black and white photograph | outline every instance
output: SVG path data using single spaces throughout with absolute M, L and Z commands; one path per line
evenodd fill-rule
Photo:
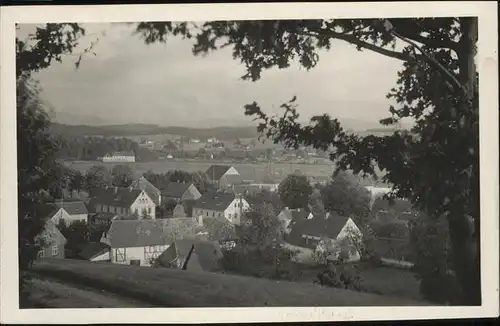
M 266 321 L 262 308 L 276 308 L 275 319 L 286 311 L 299 321 L 354 319 L 409 319 L 428 314 L 457 317 L 498 315 L 498 115 L 497 4 L 493 2 L 430 2 L 425 5 L 395 3 L 374 3 L 141 5 L 2 7 L 2 29 L 1 190 L 2 304 L 13 310 L 3 321 L 88 322 L 142 322 L 157 317 L 142 310 L 139 317 L 132 308 L 161 308 L 168 321 Z M 185 310 L 176 316 L 176 308 L 203 308 L 208 317 Z M 362 312 L 365 307 L 381 307 L 379 312 Z

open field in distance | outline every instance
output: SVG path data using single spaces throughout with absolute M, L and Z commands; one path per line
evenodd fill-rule
M 332 175 L 334 167 L 333 164 L 313 164 L 289 163 L 224 163 L 213 161 L 181 160 L 172 159 L 167 161 L 140 162 L 130 163 L 126 163 L 133 170 L 136 175 L 141 175 L 149 170 L 158 173 L 165 173 L 170 170 L 182 170 L 188 172 L 206 171 L 211 165 L 216 164 L 232 165 L 237 169 L 244 180 L 259 180 L 268 173 L 272 175 L 279 181 L 287 175 L 299 170 L 303 174 L 307 176 L 318 176 L 322 177 Z M 119 163 L 103 163 L 99 161 L 68 161 L 64 163 L 71 168 L 83 172 L 95 165 L 103 165 L 110 168 Z M 370 179 L 363 179 L 363 184 L 368 185 L 387 186 L 379 182 L 375 182 Z

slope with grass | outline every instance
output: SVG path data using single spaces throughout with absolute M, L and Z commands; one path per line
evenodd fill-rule
M 64 281 L 99 289 L 125 297 L 131 298 L 157 306 L 172 307 L 248 307 L 271 306 L 420 306 L 430 304 L 414 300 L 322 287 L 318 285 L 268 280 L 223 274 L 201 273 L 169 269 L 117 265 L 71 260 L 46 259 L 36 263 L 33 267 L 33 271 L 39 275 L 44 275 Z
M 99 289 L 92 288 L 87 286 L 82 286 L 69 282 L 63 282 L 57 279 L 46 277 L 36 276 L 31 278 L 31 291 L 30 300 L 31 306 L 20 308 L 38 308 L 42 307 L 49 308 L 121 308 L 144 307 L 153 307 L 153 305 L 130 298 L 121 296 Z

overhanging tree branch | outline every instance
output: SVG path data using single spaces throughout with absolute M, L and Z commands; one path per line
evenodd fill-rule
M 448 39 L 442 39 L 440 40 L 428 38 L 421 35 L 422 28 L 418 22 L 412 24 L 410 20 L 411 26 L 406 25 L 403 26 L 408 28 L 399 28 L 399 23 L 397 22 L 392 23 L 394 29 L 398 29 L 399 35 L 424 45 L 427 47 L 436 48 L 445 48 L 450 49 L 458 53 L 458 43 Z M 409 28 L 413 26 L 417 28 Z
M 347 42 L 357 46 L 389 57 L 404 61 L 409 61 L 413 58 L 408 54 L 396 51 L 385 49 L 379 46 L 362 41 L 355 36 L 351 34 L 346 34 L 338 33 L 331 31 L 325 31 L 321 33 L 302 32 L 305 34 L 310 36 L 319 37 L 325 37 L 339 39 Z
M 393 25 L 389 20 L 385 20 L 385 26 L 386 30 L 395 36 L 395 37 L 400 39 L 409 44 L 420 51 L 422 55 L 434 64 L 438 69 L 440 71 L 446 75 L 455 85 L 459 89 L 466 95 L 466 89 L 451 72 L 442 65 L 432 56 L 428 54 L 419 46 L 413 41 L 401 35 L 395 31 Z

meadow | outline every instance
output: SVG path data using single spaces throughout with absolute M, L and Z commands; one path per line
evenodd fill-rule
M 269 280 L 226 274 L 187 271 L 164 268 L 156 268 L 98 263 L 66 259 L 43 259 L 35 263 L 32 272 L 40 276 L 41 280 L 45 276 L 77 285 L 82 289 L 88 287 L 99 290 L 101 294 L 113 294 L 116 300 L 120 298 L 133 298 L 138 301 L 149 303 L 155 306 L 172 307 L 247 307 L 270 306 L 280 307 L 294 306 L 427 306 L 431 303 L 402 296 L 373 294 L 320 286 L 316 284 Z

